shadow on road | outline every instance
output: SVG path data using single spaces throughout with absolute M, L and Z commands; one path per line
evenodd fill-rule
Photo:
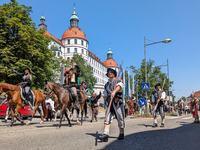
M 106 150 L 113 149 L 140 150 L 153 150 L 151 149 L 157 150 L 161 150 L 159 149 L 166 150 L 178 150 L 176 149 L 187 150 L 191 149 L 194 150 L 199 150 L 200 148 L 200 124 L 189 124 L 185 122 L 182 122 L 181 126 L 177 128 L 171 129 L 162 129 L 158 128 L 158 130 L 154 130 L 141 132 L 136 133 L 125 136 L 124 140 L 116 140 L 105 147 Z M 149 127 L 151 125 L 139 124 L 137 125 L 145 126 Z M 90 135 L 96 136 L 96 134 L 94 134 L 90 133 Z

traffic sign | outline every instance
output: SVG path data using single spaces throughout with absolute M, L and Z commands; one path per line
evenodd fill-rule
M 140 106 L 144 106 L 146 103 L 145 99 L 142 98 L 138 100 L 138 105 Z
M 149 83 L 142 83 L 142 89 L 145 90 L 149 90 L 150 88 Z

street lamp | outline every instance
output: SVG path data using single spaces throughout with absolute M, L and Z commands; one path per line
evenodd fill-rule
M 147 74 L 146 61 L 146 46 L 147 46 L 160 43 L 167 43 L 171 42 L 171 39 L 168 38 L 162 41 L 150 43 L 148 44 L 146 44 L 146 36 L 144 36 L 144 46 L 145 60 L 145 81 L 147 84 Z M 146 92 L 146 100 L 147 98 L 147 90 Z M 147 111 L 148 114 L 148 107 L 146 111 Z M 147 100 L 146 103 L 147 104 Z M 146 106 L 147 106 L 148 105 L 146 105 Z

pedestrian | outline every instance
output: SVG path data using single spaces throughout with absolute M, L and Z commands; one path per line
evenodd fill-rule
M 166 94 L 164 90 L 163 89 L 161 94 L 161 85 L 162 84 L 158 83 L 155 85 L 155 89 L 156 89 L 152 94 L 152 101 L 154 104 L 154 108 L 155 110 L 153 110 L 154 124 L 153 123 L 152 127 L 157 127 L 157 115 L 158 111 L 161 117 L 161 126 L 159 127 L 164 127 L 164 121 L 165 115 L 163 107 L 164 103 L 164 101 Z M 156 105 L 157 103 L 157 108 L 155 109 Z
M 51 122 L 53 117 L 53 112 L 55 112 L 54 103 L 54 101 L 50 98 L 47 100 L 45 100 L 46 105 L 48 113 L 48 115 L 46 119 L 48 121 L 49 118 Z
M 104 89 L 104 93 L 103 91 L 104 97 L 104 102 L 105 114 L 107 114 L 107 110 L 108 111 L 108 115 L 104 123 L 104 130 L 103 135 L 99 136 L 98 138 L 103 141 L 106 142 L 108 142 L 109 133 L 110 129 L 110 125 L 112 120 L 112 116 L 114 116 L 114 113 L 118 122 L 119 132 L 120 132 L 119 135 L 118 140 L 120 140 L 124 139 L 124 129 L 125 125 L 124 118 L 124 113 L 123 98 L 122 100 L 123 94 L 123 83 L 119 80 L 116 79 L 117 74 L 116 70 L 112 69 L 113 68 L 108 68 L 107 70 L 107 74 L 106 74 L 109 79 L 107 83 L 105 84 Z M 109 105 L 111 99 L 113 99 L 109 112 L 108 109 Z M 116 86 L 115 88 L 115 84 L 117 82 Z
M 199 100 L 197 99 L 195 94 L 193 93 L 191 94 L 192 100 L 191 102 L 190 102 L 192 114 L 193 115 L 193 119 L 194 117 L 195 119 L 194 123 L 199 123 L 198 109 L 198 104 Z
M 182 114 L 182 107 L 181 100 L 179 100 L 178 103 L 178 111 L 180 117 Z
M 101 97 L 101 89 L 100 92 L 98 96 L 95 96 L 95 95 L 94 91 L 92 94 L 91 101 L 92 115 L 91 123 L 92 123 L 95 117 L 96 122 L 97 122 L 98 108 L 98 101 Z

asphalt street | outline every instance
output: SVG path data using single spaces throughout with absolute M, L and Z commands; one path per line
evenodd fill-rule
M 22 125 L 17 121 L 13 127 L 7 127 L 7 124 L 10 123 L 10 119 L 7 123 L 0 122 L 0 150 L 23 150 L 27 149 L 34 150 L 46 150 L 44 149 L 53 150 L 94 150 L 99 149 L 118 150 L 116 149 L 125 150 L 135 150 L 152 150 L 150 149 L 159 150 L 173 150 L 177 149 L 186 150 L 200 150 L 200 124 L 193 124 L 193 119 L 191 115 L 179 116 L 167 116 L 164 129 L 160 127 L 160 117 L 158 120 L 158 128 L 152 128 L 153 120 L 152 118 L 135 118 L 127 117 L 125 120 L 126 125 L 125 130 L 125 139 L 120 141 L 116 139 L 118 138 L 119 132 L 117 121 L 114 119 L 111 125 L 110 136 L 108 142 L 100 142 L 97 138 L 103 131 L 103 119 L 105 114 L 101 113 L 98 118 L 98 122 L 90 123 L 89 119 L 85 120 L 82 126 L 80 125 L 76 125 L 76 120 L 72 121 L 72 127 L 68 127 L 67 121 L 64 121 L 60 129 L 56 129 L 58 122 L 44 122 L 44 124 L 39 124 L 40 120 L 39 118 L 34 118 L 32 122 L 29 126 L 25 125 Z

